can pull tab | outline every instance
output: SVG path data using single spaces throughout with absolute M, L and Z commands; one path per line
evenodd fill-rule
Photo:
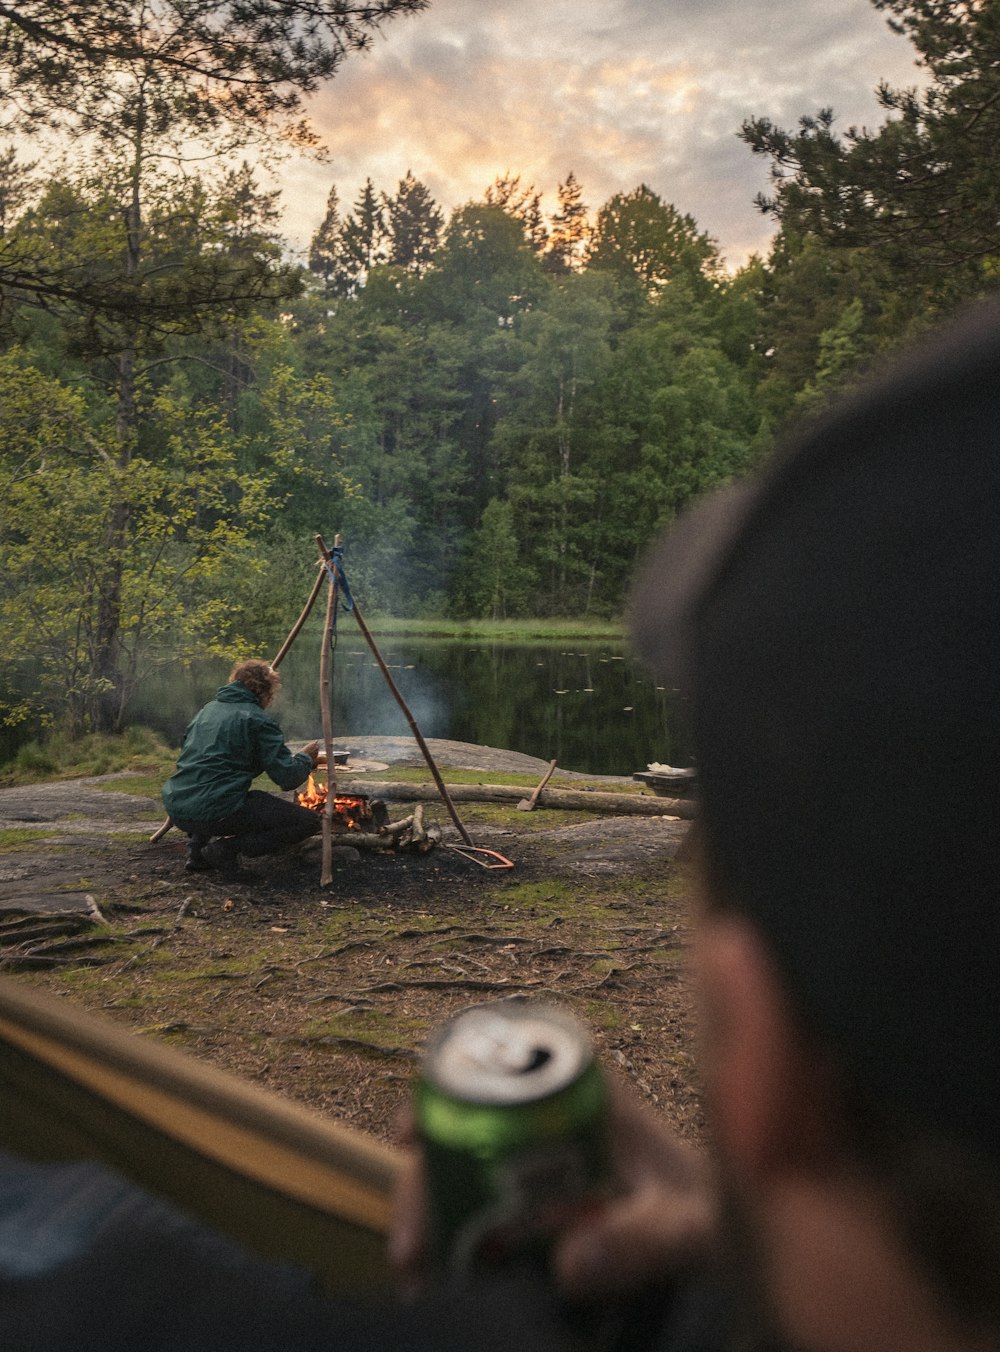
M 474 1041 L 470 1039 L 469 1050 L 470 1058 L 484 1068 L 499 1069 L 506 1074 L 515 1075 L 531 1074 L 542 1068 L 552 1060 L 553 1052 L 505 1020 L 493 1020 L 490 1025 L 481 1029 Z

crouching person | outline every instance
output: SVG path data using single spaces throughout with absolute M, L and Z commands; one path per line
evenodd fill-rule
M 316 764 L 320 745 L 314 740 L 296 754 L 287 747 L 279 724 L 266 713 L 280 687 L 280 675 L 265 661 L 249 660 L 235 664 L 228 684 L 220 688 L 214 700 L 204 706 L 188 726 L 176 771 L 165 784 L 161 796 L 174 825 L 189 834 L 187 869 L 192 872 L 215 867 L 231 877 L 238 869 L 240 855 L 263 856 L 301 841 L 321 830 L 319 815 L 273 794 L 250 788 L 255 778 L 265 772 L 281 789 L 290 791 L 304 782 Z

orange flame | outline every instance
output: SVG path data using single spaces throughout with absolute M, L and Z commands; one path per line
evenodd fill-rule
M 362 830 L 364 822 L 372 817 L 368 799 L 362 796 L 344 795 L 334 795 L 334 815 L 346 829 Z M 304 789 L 296 794 L 295 801 L 300 805 L 320 813 L 325 811 L 328 793 L 327 786 L 316 782 L 311 773 Z

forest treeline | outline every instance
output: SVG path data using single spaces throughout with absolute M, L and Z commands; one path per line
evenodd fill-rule
M 643 184 L 595 204 L 570 169 L 552 201 L 509 172 L 457 209 L 438 204 L 412 172 L 395 185 L 367 182 L 354 202 L 332 191 L 304 262 L 290 259 L 280 237 L 281 199 L 259 177 L 281 142 L 310 143 L 301 99 L 388 19 L 423 9 L 422 0 L 357 6 L 265 0 L 202 0 L 197 69 L 192 69 L 191 7 L 178 0 L 88 5 L 38 0 L 0 10 L 0 92 L 11 132 L 52 132 L 54 149 L 34 161 L 10 148 L 0 156 L 0 639 L 13 662 L 0 694 L 0 721 L 60 715 L 72 729 L 123 727 L 135 685 L 153 658 L 254 648 L 287 630 L 315 577 L 314 532 L 343 532 L 348 573 L 365 606 L 405 616 L 617 615 L 635 562 L 654 533 L 696 495 L 753 467 L 794 419 L 810 415 L 876 358 L 960 302 L 995 287 L 1000 260 L 1000 35 L 996 3 L 874 1 L 911 39 L 923 67 L 919 89 L 878 91 L 887 117 L 878 129 L 839 131 L 829 109 L 806 114 L 793 132 L 755 118 L 740 130 L 748 151 L 769 157 L 773 190 L 757 204 L 777 226 L 771 251 L 733 272 L 696 220 Z

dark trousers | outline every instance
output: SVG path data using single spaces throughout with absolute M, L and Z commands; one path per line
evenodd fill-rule
M 252 857 L 266 855 L 301 841 L 321 830 L 322 820 L 318 813 L 267 792 L 251 790 L 240 808 L 225 817 L 205 823 L 174 819 L 174 825 L 191 836 L 192 844 L 202 845 L 214 837 L 231 838 L 234 848 L 241 854 Z

